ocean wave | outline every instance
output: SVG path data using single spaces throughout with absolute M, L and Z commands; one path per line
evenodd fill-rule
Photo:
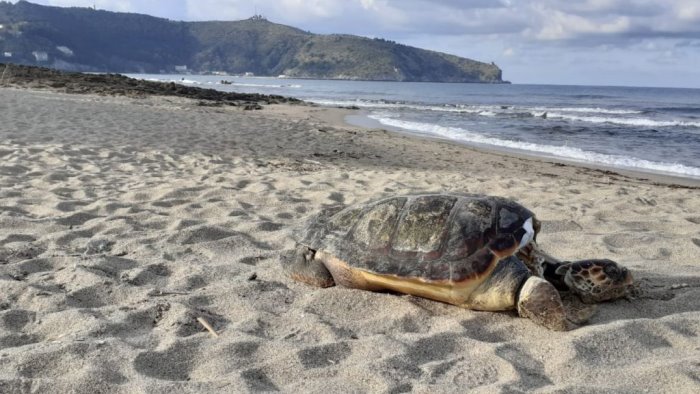
M 198 81 L 185 78 L 179 79 L 144 78 L 144 80 L 160 82 L 165 82 L 170 83 L 170 82 L 189 85 L 226 85 L 243 87 L 262 88 L 302 88 L 303 86 L 299 84 L 265 84 L 243 83 L 233 82 L 229 84 L 223 84 L 219 81 L 215 82 L 211 81 Z
M 661 107 L 657 108 L 653 108 L 654 111 L 669 112 L 674 112 L 689 113 L 700 114 L 700 107 Z
M 656 162 L 627 156 L 611 155 L 588 151 L 573 147 L 563 146 L 546 145 L 489 137 L 460 128 L 454 127 L 448 127 L 432 124 L 400 120 L 392 117 L 387 114 L 373 114 L 368 116 L 386 126 L 399 128 L 427 135 L 437 136 L 456 141 L 494 146 L 549 155 L 579 162 L 611 166 L 609 167 L 625 168 L 700 178 L 700 168 L 688 166 L 676 163 Z
M 519 112 L 507 106 L 446 104 L 442 105 L 412 104 L 413 103 L 379 101 L 355 100 L 330 100 L 310 99 L 310 101 L 320 105 L 329 106 L 339 106 L 341 107 L 354 106 L 361 108 L 380 110 L 380 109 L 395 110 L 411 110 L 437 112 L 459 113 L 470 114 L 489 117 L 503 116 L 514 117 L 528 117 L 541 116 L 544 112 L 538 114 L 530 112 Z
M 609 95 L 605 95 L 585 94 L 577 94 L 575 95 L 568 95 L 565 97 L 569 97 L 579 99 L 603 99 L 616 98 L 616 96 Z
M 376 101 L 362 100 L 336 100 L 310 99 L 309 101 L 320 105 L 331 106 L 356 106 L 361 108 L 378 109 L 411 109 L 427 111 L 452 112 L 463 112 L 478 113 L 487 110 L 488 107 L 478 108 L 477 107 L 469 108 L 461 106 L 447 105 L 429 105 L 415 104 L 400 102 L 393 102 L 380 100 Z
M 446 112 L 459 113 L 466 113 L 492 117 L 496 116 L 515 117 L 541 117 L 546 113 L 559 111 L 564 112 L 621 115 L 639 114 L 643 112 L 638 110 L 610 108 L 588 107 L 521 107 L 506 105 L 481 105 L 451 104 L 435 105 L 385 101 L 381 100 L 374 101 L 364 100 L 319 100 L 311 99 L 311 101 L 321 105 L 334 106 L 356 106 L 361 108 L 382 109 L 412 109 L 424 111 Z
M 234 82 L 229 85 L 234 86 L 245 87 L 264 88 L 301 88 L 302 86 L 303 85 L 293 84 L 264 84 L 244 83 L 240 83 Z
M 529 109 L 533 111 L 546 112 L 555 111 L 566 112 L 583 113 L 606 114 L 614 114 L 623 115 L 640 114 L 644 111 L 637 110 L 609 108 L 591 107 L 529 107 Z
M 700 128 L 700 122 L 676 121 L 675 120 L 669 121 L 656 120 L 645 118 L 628 118 L 612 117 L 590 116 L 580 116 L 551 112 L 547 114 L 547 118 L 554 118 L 593 123 L 606 123 L 626 126 L 649 127 L 689 127 Z

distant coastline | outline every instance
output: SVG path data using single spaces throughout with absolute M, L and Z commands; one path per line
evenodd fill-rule
M 49 67 L 66 71 L 168 74 L 197 74 L 221 72 L 231 74 L 271 76 L 285 75 L 293 78 L 339 80 L 474 83 L 508 83 L 502 80 L 502 71 L 494 62 L 488 63 L 439 52 L 412 47 L 388 40 L 341 34 L 314 34 L 300 29 L 271 22 L 259 16 L 245 20 L 225 22 L 180 22 L 138 14 L 111 12 L 79 7 L 64 8 L 44 6 L 22 1 L 15 4 L 0 1 L 0 60 L 13 63 Z

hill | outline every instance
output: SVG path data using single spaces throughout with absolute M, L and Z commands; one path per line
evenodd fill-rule
M 182 22 L 138 14 L 112 12 L 76 7 L 66 8 L 43 6 L 21 1 L 15 4 L 0 1 L 0 61 L 43 66 L 73 71 L 160 73 L 187 72 L 204 73 L 218 71 L 236 74 L 250 72 L 256 75 L 276 76 L 282 74 L 292 77 L 309 78 L 402 81 L 468 82 L 502 83 L 501 71 L 496 65 L 399 44 L 390 41 L 349 35 L 320 35 L 268 21 L 260 17 L 230 22 Z

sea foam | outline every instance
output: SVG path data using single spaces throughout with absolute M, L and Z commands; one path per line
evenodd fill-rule
M 626 118 L 612 117 L 590 116 L 583 116 L 571 115 L 554 112 L 547 113 L 547 118 L 558 118 L 567 120 L 594 123 L 608 123 L 626 126 L 645 127 L 687 127 L 700 128 L 700 122 L 678 121 L 664 121 L 645 118 Z
M 475 114 L 491 117 L 501 115 L 509 116 L 516 115 L 524 115 L 536 117 L 540 117 L 551 112 L 558 112 L 584 114 L 598 114 L 621 115 L 641 114 L 643 111 L 626 109 L 612 109 L 593 107 L 546 107 L 542 106 L 538 107 L 523 107 L 504 105 L 486 105 L 452 104 L 433 105 L 386 101 L 382 100 L 373 101 L 367 100 L 310 100 L 318 105 L 335 106 L 356 106 L 360 108 L 381 109 L 399 109 L 442 112 Z M 569 116 L 573 117 L 576 115 L 566 115 L 560 114 L 559 117 Z
M 383 113 L 370 114 L 369 117 L 387 126 L 398 128 L 421 134 L 440 137 L 459 142 L 499 147 L 521 151 L 549 155 L 577 162 L 608 166 L 612 167 L 642 170 L 689 177 L 700 178 L 700 168 L 674 163 L 656 162 L 638 158 L 616 155 L 611 155 L 588 151 L 573 147 L 538 144 L 527 142 L 496 138 L 483 135 L 458 127 L 448 127 L 432 124 L 400 120 Z

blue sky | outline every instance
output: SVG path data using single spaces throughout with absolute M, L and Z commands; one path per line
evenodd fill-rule
M 385 38 L 413 46 L 441 51 L 488 62 L 493 61 L 503 69 L 505 79 L 518 83 L 700 87 L 700 31 L 700 0 L 375 0 L 32 0 L 38 4 L 61 6 L 94 6 L 105 10 L 143 13 L 176 20 L 236 20 L 248 18 L 256 11 L 274 22 L 290 25 L 316 33 L 343 33 Z

